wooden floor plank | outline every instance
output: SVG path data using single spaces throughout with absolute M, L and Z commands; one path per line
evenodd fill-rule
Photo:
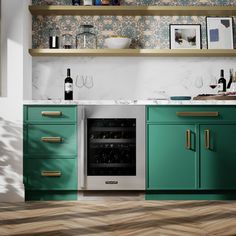
M 98 236 L 135 236 L 139 235 L 144 236 L 185 236 L 236 235 L 236 201 L 79 201 L 75 202 L 41 202 L 5 204 L 0 203 L 0 236 L 49 236 L 53 235 L 62 236 L 66 235 L 71 236 L 83 235 Z

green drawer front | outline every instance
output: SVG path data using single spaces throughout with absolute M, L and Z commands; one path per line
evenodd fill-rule
M 35 155 L 36 158 L 38 154 L 39 155 L 77 155 L 77 126 L 69 124 L 68 125 L 62 124 L 57 124 L 53 125 L 53 124 L 48 125 L 44 124 L 45 125 L 28 125 L 25 130 L 24 153 L 26 154 Z
M 205 121 L 209 120 L 214 121 L 220 121 L 224 120 L 233 121 L 236 119 L 236 106 L 199 106 L 196 105 L 192 106 L 148 106 L 147 109 L 147 121 L 150 122 L 173 122 L 200 121 Z
M 25 173 L 27 181 L 26 186 L 27 189 L 36 190 L 77 190 L 77 163 L 76 159 L 26 159 L 26 169 Z
M 26 122 L 45 122 L 55 123 L 76 122 L 77 120 L 77 107 L 75 106 L 65 105 L 67 106 L 61 106 L 51 105 L 49 106 L 26 106 L 24 107 L 25 111 L 24 120 Z

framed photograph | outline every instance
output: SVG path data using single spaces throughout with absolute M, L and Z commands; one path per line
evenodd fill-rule
M 234 49 L 234 43 L 233 24 L 233 17 L 206 17 L 207 33 L 207 48 L 210 49 Z
M 201 40 L 201 25 L 199 24 L 170 24 L 169 28 L 170 32 L 170 49 L 201 49 L 202 45 Z

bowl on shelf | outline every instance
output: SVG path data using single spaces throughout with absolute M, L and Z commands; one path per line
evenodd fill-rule
M 131 39 L 127 37 L 119 36 L 111 36 L 113 37 L 106 38 L 105 41 L 105 46 L 106 46 L 110 49 L 125 49 L 129 48 L 131 43 Z

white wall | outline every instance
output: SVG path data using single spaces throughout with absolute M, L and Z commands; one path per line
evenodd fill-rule
M 0 97 L 0 202 L 5 201 L 22 201 L 24 197 L 22 178 L 22 125 L 23 111 L 22 107 L 23 97 L 23 80 L 25 77 L 26 81 L 30 78 L 31 70 L 31 60 L 27 52 L 29 45 L 27 45 L 29 36 L 29 29 L 27 25 L 31 23 L 27 20 L 29 16 L 28 9 L 29 0 L 2 0 L 2 27 L 4 39 L 2 43 L 5 50 L 3 57 L 3 76 L 5 87 L 5 97 Z
M 74 87 L 74 99 L 139 99 L 156 98 L 161 97 L 163 91 L 165 91 L 167 96 L 176 95 L 189 95 L 193 96 L 202 93 L 213 93 L 209 87 L 210 81 L 213 76 L 219 79 L 220 69 L 225 69 L 226 80 L 228 79 L 229 69 L 232 68 L 236 69 L 236 58 L 121 58 L 81 58 L 77 58 L 33 58 L 33 99 L 58 99 L 63 98 L 63 84 L 66 73 L 68 67 L 72 69 L 72 76 L 75 86 L 77 74 L 82 75 L 92 75 L 94 80 L 94 87 L 90 89 L 85 87 L 81 88 Z M 203 83 L 201 87 L 201 79 Z

